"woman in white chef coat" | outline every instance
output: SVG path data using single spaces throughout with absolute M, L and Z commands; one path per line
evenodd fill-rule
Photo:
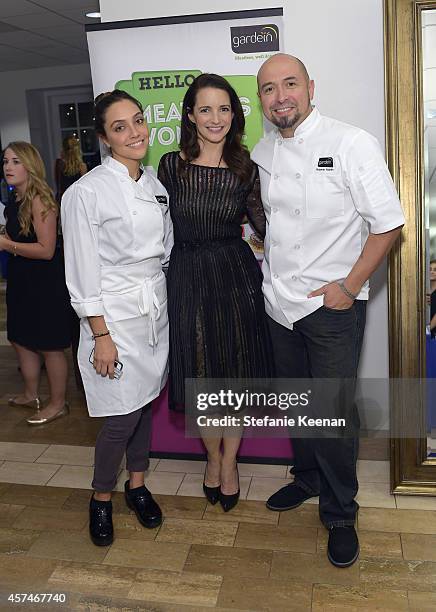
M 106 417 L 96 443 L 93 485 L 94 492 L 90 502 L 90 536 L 95 545 L 110 545 L 113 540 L 111 493 L 115 485 L 120 464 L 125 452 L 130 479 L 125 483 L 125 500 L 145 527 L 155 527 L 162 522 L 161 510 L 144 485 L 144 473 L 148 466 L 151 424 L 151 401 L 159 395 L 167 376 L 168 329 L 165 275 L 162 268 L 167 264 L 172 244 L 172 229 L 168 208 L 168 195 L 161 183 L 140 165 L 148 147 L 148 131 L 140 103 L 124 91 L 116 90 L 97 97 L 95 109 L 95 127 L 99 137 L 112 153 L 102 163 L 72 185 L 64 194 L 61 208 L 65 255 L 66 277 L 72 305 L 81 320 L 81 329 L 78 358 L 90 416 Z

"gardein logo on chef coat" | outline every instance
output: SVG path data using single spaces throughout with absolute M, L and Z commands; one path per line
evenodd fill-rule
M 334 162 L 333 157 L 320 157 L 318 160 L 316 171 L 330 171 L 334 170 Z

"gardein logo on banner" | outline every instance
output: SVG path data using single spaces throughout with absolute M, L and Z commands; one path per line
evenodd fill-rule
M 279 51 L 279 29 L 277 25 L 273 24 L 262 25 L 258 25 L 238 27 L 230 27 L 231 37 L 231 45 L 233 52 L 238 54 L 247 53 L 252 53 L 268 51 Z

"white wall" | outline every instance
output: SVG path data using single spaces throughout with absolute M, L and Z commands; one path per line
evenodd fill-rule
M 206 3 L 202 0 L 161 0 L 157 3 L 146 3 L 141 0 L 133 0 L 123 3 L 118 0 L 99 0 L 103 22 L 177 15 L 242 10 L 283 6 L 285 26 L 285 50 L 301 58 L 305 63 L 316 84 L 315 101 L 321 112 L 361 127 L 375 135 L 383 147 L 385 140 L 384 103 L 383 4 L 383 0 L 312 0 L 232 0 L 210 0 Z M 385 266 L 373 277 L 367 328 L 361 366 L 361 376 L 366 377 L 388 377 L 388 333 L 386 271 Z
M 13 140 L 30 140 L 30 134 L 28 112 L 26 101 L 26 90 L 77 85 L 91 85 L 91 77 L 89 64 L 73 65 L 18 71 L 4 72 L 0 73 L 1 90 L 0 103 L 0 133 L 3 146 Z

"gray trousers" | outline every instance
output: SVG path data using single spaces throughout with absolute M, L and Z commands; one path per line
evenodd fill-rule
M 111 492 L 115 486 L 119 468 L 125 452 L 126 456 L 126 469 L 131 472 L 138 472 L 147 471 L 149 464 L 149 455 L 151 435 L 151 423 L 152 417 L 151 403 L 129 414 L 106 417 L 103 425 L 98 435 L 95 448 L 95 461 L 94 476 L 91 487 L 98 492 Z

